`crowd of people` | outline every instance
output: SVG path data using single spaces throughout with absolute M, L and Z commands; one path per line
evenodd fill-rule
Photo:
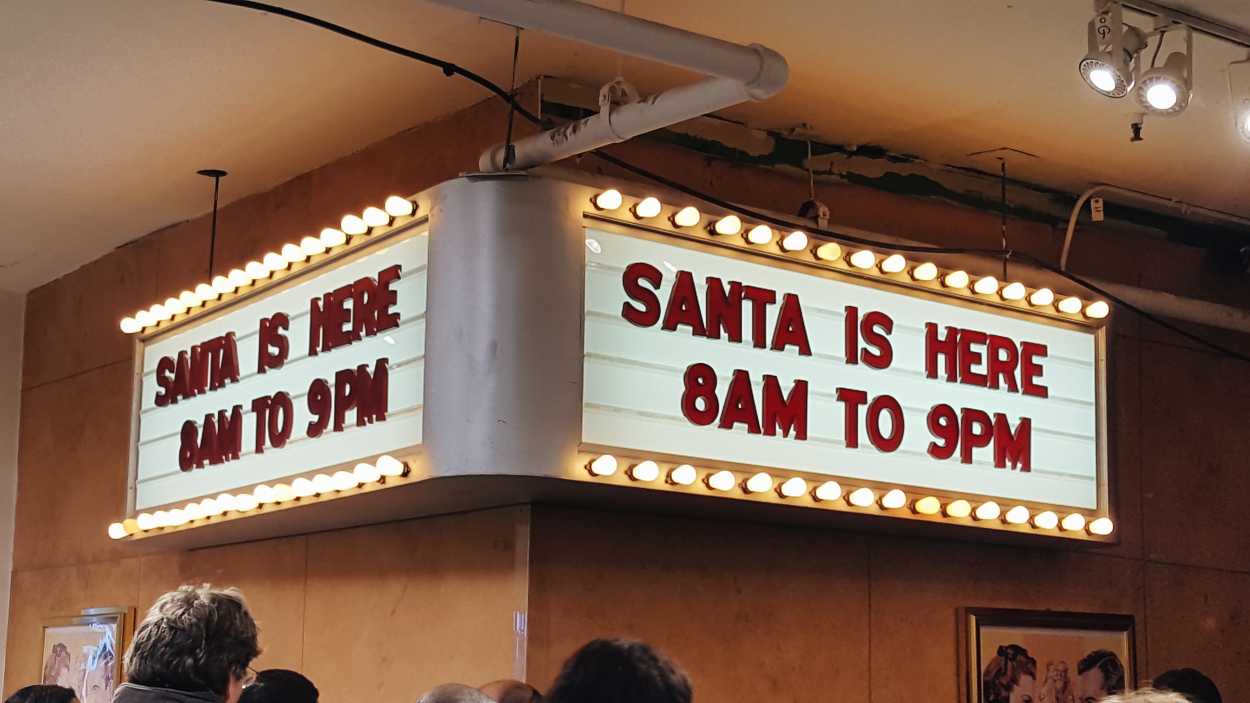
M 260 654 L 258 627 L 238 590 L 186 586 L 160 597 L 137 628 L 124 659 L 125 681 L 116 690 L 113 703 L 318 703 L 319 693 L 312 681 L 295 671 L 273 669 L 257 672 L 251 666 Z M 567 660 L 546 694 L 523 681 L 500 680 L 478 687 L 457 683 L 441 684 L 417 698 L 417 703 L 691 703 L 694 695 L 689 677 L 672 661 L 646 643 L 619 639 L 597 639 L 583 646 Z M 1212 681 L 1193 668 L 1169 671 L 1153 679 L 1153 688 L 1125 692 L 1122 682 L 1109 697 L 1069 697 L 1065 700 L 1036 700 L 1011 695 L 1017 678 L 1030 674 L 1019 659 L 999 673 L 1008 703 L 1223 703 Z M 33 685 L 15 692 L 5 703 L 78 703 L 74 689 L 53 685 Z

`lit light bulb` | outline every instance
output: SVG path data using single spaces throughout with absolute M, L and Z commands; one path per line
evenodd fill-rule
M 134 317 L 126 317 L 121 320 L 120 325 L 121 331 L 127 334 L 134 334 L 140 332 L 143 327 Z
M 1101 319 L 1106 317 L 1109 313 L 1109 305 L 1104 301 L 1096 301 L 1086 306 L 1084 312 L 1086 317 L 1093 319 Z
M 842 248 L 837 242 L 826 242 L 817 247 L 815 251 L 815 257 L 820 260 L 827 261 L 837 261 L 841 259 L 842 255 Z
M 727 470 L 722 470 L 711 474 L 705 479 L 709 488 L 719 491 L 728 491 L 732 489 L 737 482 L 733 473 Z
M 892 254 L 881 261 L 880 267 L 883 273 L 896 274 L 905 270 L 907 265 L 906 258 L 899 254 Z
M 1020 282 L 1012 282 L 1001 289 L 1000 294 L 1004 300 L 1014 301 L 1022 300 L 1026 297 L 1027 291 L 1026 287 Z
M 998 519 L 1001 514 L 1001 508 L 995 501 L 988 501 L 977 506 L 976 510 L 974 514 L 977 520 L 985 521 Z
M 255 510 L 259 507 L 259 503 L 253 495 L 244 493 L 235 497 L 235 511 L 241 513 L 246 513 Z
M 778 489 L 779 494 L 785 498 L 797 498 L 807 493 L 808 489 L 807 482 L 803 479 L 799 477 L 792 477 L 783 482 Z
M 748 242 L 755 245 L 767 245 L 772 241 L 774 232 L 769 226 L 760 224 L 754 227 L 747 233 L 746 237 Z
M 171 297 L 166 299 L 163 305 L 164 307 L 171 317 L 181 314 L 186 311 L 186 305 L 177 297 Z
M 291 486 L 285 483 L 279 483 L 273 486 L 275 502 L 280 503 L 287 503 L 295 498 L 294 492 Z
M 641 219 L 648 219 L 653 218 L 659 215 L 662 209 L 662 205 L 658 198 L 652 197 L 647 197 L 637 203 L 633 208 L 633 212 L 636 218 Z
M 1059 311 L 1068 314 L 1077 314 L 1081 312 L 1083 307 L 1082 301 L 1078 298 L 1074 296 L 1069 296 L 1059 301 L 1057 307 Z
M 288 263 L 284 257 L 275 252 L 268 252 L 262 258 L 262 264 L 271 272 L 277 272 L 285 269 Z
M 180 294 L 178 298 L 186 310 L 192 308 L 199 306 L 201 302 L 201 297 L 196 292 L 189 290 L 185 290 Z
M 136 312 L 134 316 L 135 321 L 143 328 L 154 325 L 157 322 L 147 310 L 141 310 Z
M 312 482 L 314 488 L 318 494 L 328 494 L 334 490 L 334 482 L 331 476 L 324 474 L 318 474 L 313 477 Z
M 699 224 L 702 218 L 701 214 L 698 209 L 692 206 L 688 206 L 681 209 L 673 215 L 672 221 L 675 226 L 680 227 L 693 227 Z
M 183 509 L 175 508 L 167 512 L 167 524 L 170 526 L 176 527 L 184 525 L 190 520 Z
M 365 484 L 374 483 L 378 481 L 382 478 L 381 472 L 372 464 L 362 462 L 356 465 L 353 472 L 360 483 Z
M 204 513 L 199 503 L 194 503 L 194 502 L 187 505 L 183 508 L 183 512 L 189 521 L 196 521 L 204 518 Z
M 208 517 L 213 517 L 221 515 L 223 511 L 217 500 L 210 498 L 205 498 L 200 503 L 202 513 Z
M 260 484 L 253 489 L 253 496 L 259 502 L 257 503 L 265 504 L 274 502 L 275 496 L 272 487 L 265 484 Z
M 1114 525 L 1111 519 L 1106 517 L 1099 517 L 1089 523 L 1087 529 L 1092 535 L 1105 536 L 1110 535 L 1114 530 Z
M 342 217 L 340 223 L 340 230 L 348 235 L 356 236 L 365 234 L 368 231 L 369 227 L 361 217 L 353 214 L 347 214 Z
M 1153 84 L 1146 92 L 1146 99 L 1150 106 L 1158 110 L 1168 110 L 1175 106 L 1179 98 L 1179 94 L 1175 86 L 1170 83 L 1164 82 Z
M 140 531 L 137 519 L 131 518 L 127 518 L 122 521 L 122 524 L 128 535 L 132 535 Z
M 866 487 L 862 487 L 850 493 L 847 499 L 850 504 L 857 507 L 868 507 L 874 504 L 875 498 L 875 492 Z
M 1034 291 L 1029 297 L 1029 303 L 1034 306 L 1041 307 L 1048 306 L 1053 304 L 1055 296 L 1053 291 L 1048 288 L 1041 288 Z
M 911 274 L 913 279 L 919 281 L 931 281 L 936 279 L 938 274 L 937 266 L 931 262 L 925 262 L 915 267 Z
M 1073 513 L 1064 517 L 1061 523 L 1063 531 L 1081 531 L 1085 529 L 1086 524 L 1086 520 L 1084 516 L 1078 513 Z
M 326 246 L 318 237 L 306 236 L 300 240 L 299 246 L 306 256 L 311 256 L 320 254 L 326 251 Z
M 362 214 L 362 220 L 371 228 L 381 227 L 389 225 L 392 217 L 384 210 L 374 206 L 370 206 L 365 209 Z
M 732 214 L 721 218 L 716 221 L 713 227 L 713 232 L 718 235 L 728 236 L 740 234 L 742 227 L 742 220 L 737 216 Z
M 635 481 L 650 482 L 658 478 L 660 471 L 658 464 L 650 460 L 645 460 L 633 466 L 629 470 L 629 477 Z
M 773 477 L 769 474 L 765 472 L 758 472 L 747 479 L 744 485 L 745 492 L 753 494 L 756 493 L 763 493 L 772 490 L 774 483 Z
M 620 208 L 623 202 L 622 194 L 617 189 L 609 189 L 596 195 L 593 199 L 593 203 L 597 209 L 601 210 L 614 211 Z
M 1028 524 L 1030 514 L 1029 510 L 1024 506 L 1017 505 L 1008 510 L 1005 514 L 1003 519 L 1009 524 L 1018 525 Z
M 303 498 L 310 497 L 316 494 L 316 489 L 312 481 L 303 477 L 295 479 L 292 483 L 292 490 L 296 498 Z
M 235 290 L 251 283 L 252 279 L 250 276 L 241 269 L 236 268 L 228 271 L 227 278 Z
M 974 285 L 974 291 L 979 294 L 986 295 L 990 295 L 998 292 L 999 286 L 998 280 L 992 276 L 985 276 L 977 280 Z
M 947 273 L 943 278 L 943 285 L 949 288 L 962 289 L 966 289 L 970 282 L 970 276 L 965 271 L 959 270 Z
M 257 261 L 249 261 L 244 268 L 244 272 L 253 280 L 261 280 L 267 278 L 271 272 L 263 264 Z
M 164 321 L 169 319 L 173 316 L 164 306 L 158 303 L 151 306 L 148 310 L 148 312 L 152 319 L 156 321 Z
M 610 476 L 615 474 L 618 469 L 618 462 L 615 456 L 609 454 L 605 454 L 596 458 L 589 464 L 588 468 L 591 474 L 597 476 Z
M 382 455 L 376 460 L 375 465 L 381 473 L 383 477 L 401 477 L 407 474 L 408 470 L 407 465 L 403 462 L 390 455 Z
M 687 464 L 683 464 L 673 468 L 668 475 L 668 481 L 674 485 L 689 486 L 695 483 L 697 479 L 697 473 L 693 466 Z
M 963 519 L 969 517 L 972 513 L 972 507 L 968 500 L 958 499 L 947 504 L 944 509 L 944 513 L 947 517 L 959 519 Z
M 214 300 L 218 297 L 218 292 L 215 287 L 207 283 L 201 283 L 195 288 L 194 293 L 200 299 L 202 303 Z
M 786 235 L 782 240 L 780 245 L 783 250 L 790 252 L 801 251 L 807 248 L 809 239 L 806 233 L 800 230 L 795 230 Z
M 874 252 L 865 249 L 854 252 L 849 258 L 849 262 L 853 267 L 864 270 L 872 269 L 876 262 L 876 256 Z
M 335 490 L 340 491 L 347 491 L 355 488 L 360 484 L 353 472 L 341 470 L 332 475 Z
M 916 513 L 923 515 L 937 515 L 941 510 L 941 503 L 938 498 L 931 496 L 927 496 L 916 501 L 913 508 Z
M 341 230 L 334 228 L 324 228 L 319 234 L 318 238 L 326 249 L 345 244 L 347 240 L 347 235 Z
M 907 502 L 907 496 L 901 489 L 892 489 L 883 495 L 880 501 L 882 507 L 886 509 L 898 509 L 904 507 Z
M 304 253 L 302 249 L 297 244 L 288 243 L 282 247 L 281 254 L 286 261 L 291 264 L 297 263 L 305 260 L 308 255 Z
M 1033 525 L 1039 529 L 1054 530 L 1059 524 L 1059 519 L 1056 513 L 1052 511 L 1043 511 L 1034 516 L 1033 521 Z
M 1097 89 L 1107 93 L 1113 92 L 1116 87 L 1116 81 L 1111 71 L 1105 68 L 1100 68 L 1089 71 L 1088 75 L 1088 79 Z
M 416 209 L 415 204 L 411 201 L 403 197 L 396 195 L 391 195 L 384 201 L 384 208 L 387 213 L 393 217 L 399 217 L 412 215 Z
M 237 286 L 227 276 L 219 275 L 212 279 L 211 284 L 214 290 L 219 294 L 223 295 L 234 291 Z
M 237 506 L 237 502 L 234 496 L 228 493 L 222 493 L 217 496 L 215 500 L 223 513 L 235 510 Z
M 825 481 L 816 488 L 813 492 L 813 497 L 815 500 L 825 502 L 838 500 L 842 494 L 842 487 L 835 481 Z
M 119 522 L 114 522 L 108 526 L 108 535 L 111 539 L 116 540 L 125 539 L 128 535 L 125 526 Z
M 154 529 L 158 526 L 155 519 L 154 515 L 147 513 L 140 513 L 136 519 L 139 529 L 145 531 Z

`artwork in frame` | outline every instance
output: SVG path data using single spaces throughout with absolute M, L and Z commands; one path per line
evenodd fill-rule
M 1136 676 L 1134 620 L 1132 615 L 977 608 L 967 608 L 959 610 L 960 670 L 964 703 L 1094 703 L 1109 694 L 1133 688 Z
M 82 615 L 53 618 L 44 623 L 42 631 L 42 647 L 40 659 L 42 663 L 41 683 L 63 686 L 74 689 L 80 703 L 109 703 L 122 675 L 122 656 L 133 626 L 133 609 L 101 608 L 82 611 Z

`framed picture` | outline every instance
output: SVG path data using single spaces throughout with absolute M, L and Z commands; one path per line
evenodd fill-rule
M 41 658 L 42 666 L 41 683 L 58 685 L 74 689 L 80 703 L 110 703 L 115 687 L 121 682 L 122 668 L 122 656 L 133 626 L 133 611 L 129 609 L 102 608 L 83 611 L 81 615 L 49 619 L 43 625 Z
M 1132 615 L 975 608 L 960 609 L 960 672 L 965 703 L 1094 703 L 1109 694 L 1133 688 L 1136 676 L 1134 620 Z

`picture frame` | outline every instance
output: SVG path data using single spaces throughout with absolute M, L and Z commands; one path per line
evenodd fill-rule
M 79 615 L 49 618 L 42 624 L 40 662 L 41 662 L 40 683 L 65 686 L 74 689 L 80 703 L 110 703 L 114 690 L 122 681 L 122 658 L 133 632 L 135 611 L 131 608 L 95 608 L 85 610 Z
M 960 690 L 962 703 L 1091 703 L 1106 695 L 1134 688 L 1137 675 L 1134 617 L 1129 614 L 1072 612 L 969 607 L 958 610 Z

